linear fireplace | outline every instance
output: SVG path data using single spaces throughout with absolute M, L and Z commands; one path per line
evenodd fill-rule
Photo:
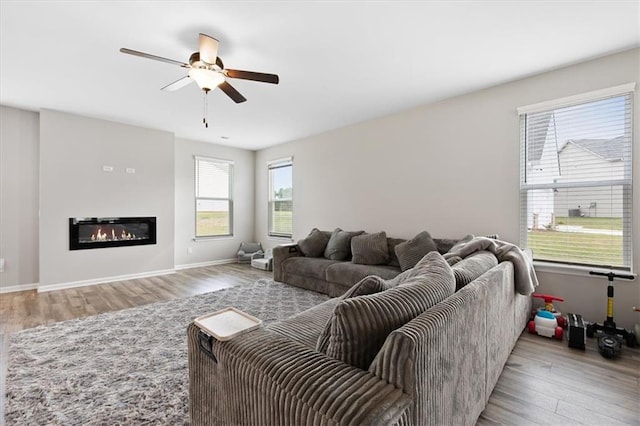
M 76 250 L 153 244 L 156 244 L 156 217 L 123 217 L 115 218 L 69 218 L 69 246 L 70 250 Z

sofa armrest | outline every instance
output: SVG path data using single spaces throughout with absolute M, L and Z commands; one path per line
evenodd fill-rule
M 487 363 L 486 342 L 486 290 L 475 283 L 471 283 L 441 302 L 435 305 L 408 323 L 390 333 L 383 346 L 368 369 L 382 379 L 402 389 L 413 398 L 414 403 L 408 410 L 409 424 L 439 424 L 471 425 L 475 424 L 486 403 L 486 367 Z
M 285 260 L 291 257 L 303 256 L 297 244 L 292 242 L 291 244 L 285 244 L 277 246 L 273 248 L 273 261 L 274 281 L 279 282 L 283 282 L 283 276 L 282 265 Z
M 411 398 L 401 390 L 370 373 L 341 362 L 265 329 L 259 329 L 225 342 L 213 340 L 211 347 L 215 358 L 207 356 L 199 347 L 198 338 L 199 329 L 193 323 L 189 328 L 190 415 L 192 424 L 393 424 L 403 417 L 412 402 Z

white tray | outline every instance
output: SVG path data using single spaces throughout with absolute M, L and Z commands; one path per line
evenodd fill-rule
M 237 336 L 248 332 L 260 327 L 263 321 L 232 307 L 228 307 L 213 313 L 201 316 L 195 319 L 194 323 L 203 330 L 215 338 L 220 341 L 227 341 Z

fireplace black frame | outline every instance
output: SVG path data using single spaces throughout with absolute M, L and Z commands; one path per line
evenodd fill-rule
M 100 248 L 132 246 L 156 244 L 156 217 L 113 217 L 95 218 L 69 218 L 69 250 L 79 250 Z M 143 239 L 112 240 L 102 241 L 80 242 L 80 227 L 90 225 L 90 226 L 140 224 L 148 224 L 148 237 Z

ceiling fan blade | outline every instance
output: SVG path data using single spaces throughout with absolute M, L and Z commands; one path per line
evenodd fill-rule
M 200 60 L 210 65 L 215 64 L 217 56 L 219 43 L 218 40 L 205 34 L 199 33 L 199 46 Z
M 246 101 L 246 98 L 242 95 L 232 86 L 228 83 L 229 82 L 223 81 L 218 87 L 227 95 L 234 101 L 237 103 L 241 103 Z
M 142 52 L 126 48 L 121 48 L 119 52 L 132 55 L 150 59 L 181 66 L 186 68 L 190 67 L 189 64 L 174 60 Z
M 186 76 L 173 82 L 168 85 L 161 88 L 161 90 L 166 91 L 175 91 L 190 84 L 193 80 L 193 79 L 188 76 Z
M 248 71 L 230 69 L 226 69 L 225 73 L 228 77 L 255 81 L 275 84 L 279 84 L 279 79 L 278 75 Z

